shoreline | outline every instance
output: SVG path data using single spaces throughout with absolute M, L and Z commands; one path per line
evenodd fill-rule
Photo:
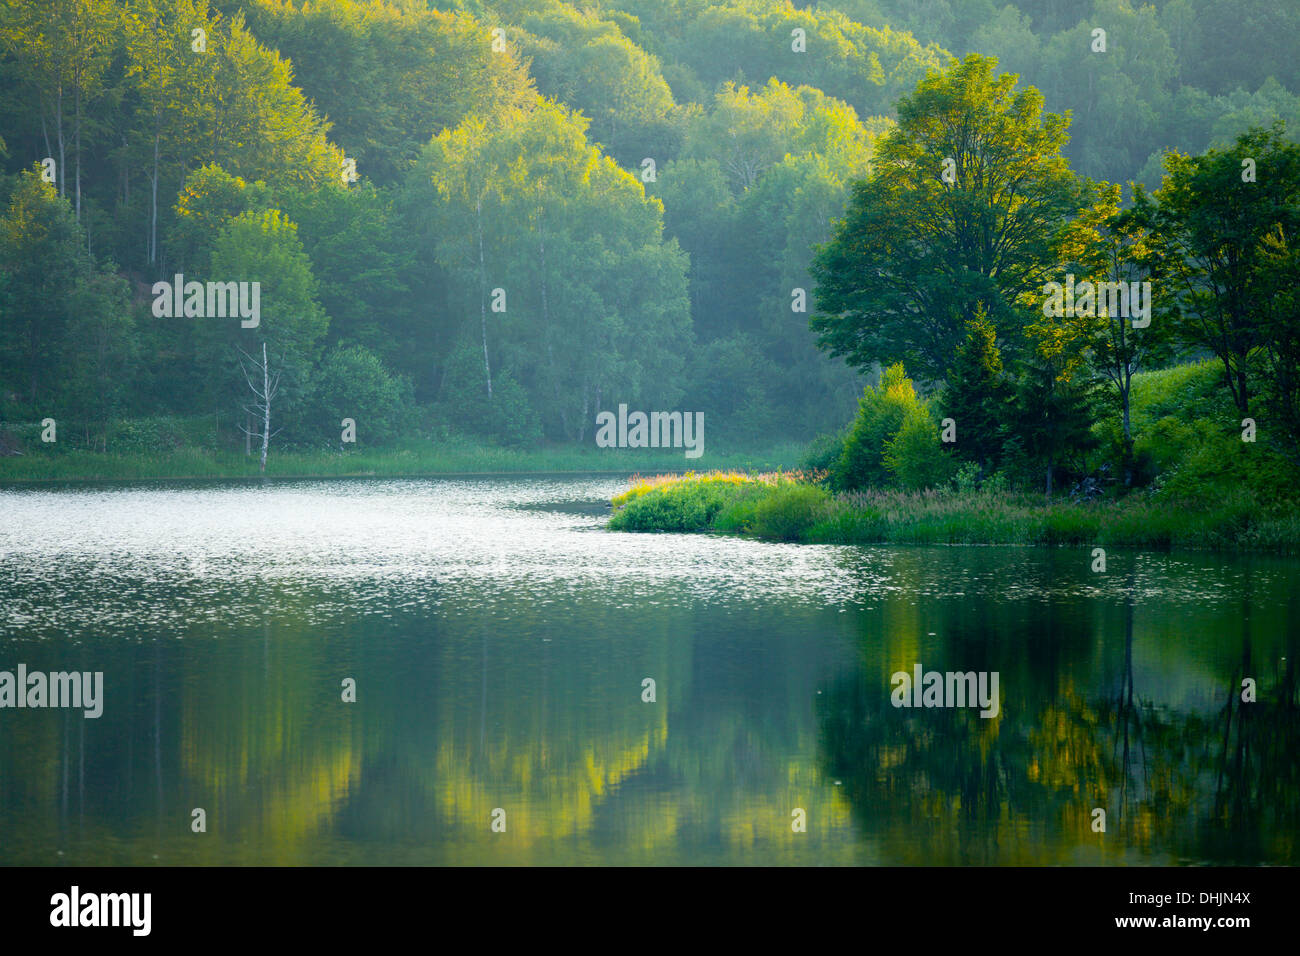
M 1300 516 L 1289 502 L 1274 502 L 1269 508 L 1247 491 L 1235 500 L 1213 503 L 1165 498 L 1137 492 L 1121 497 L 1081 501 L 998 490 L 959 491 L 949 488 L 922 491 L 876 490 L 836 494 L 803 476 L 782 474 L 753 476 L 732 473 L 643 479 L 611 499 L 610 531 L 720 534 L 776 542 L 843 545 L 1002 546 L 1092 548 L 1097 571 L 1105 571 L 1105 548 L 1162 551 L 1190 550 L 1289 557 L 1300 555 Z
M 104 453 L 78 449 L 58 454 L 0 457 L 0 488 L 105 482 L 226 481 L 361 479 L 575 475 L 630 477 L 643 474 L 689 474 L 695 469 L 679 455 L 630 456 L 624 450 L 601 451 L 560 446 L 522 450 L 470 444 L 459 444 L 441 449 L 403 447 L 347 452 L 284 452 L 270 456 L 266 473 L 259 472 L 257 458 L 190 447 L 168 452 Z M 803 444 L 788 443 L 758 450 L 713 452 L 710 468 L 768 469 L 793 466 L 803 452 Z
M 389 473 L 365 472 L 237 475 L 225 474 L 207 474 L 164 476 L 86 476 L 12 479 L 0 477 L 0 489 L 37 485 L 66 484 L 87 484 L 112 482 L 251 481 L 303 481 L 349 479 L 382 479 L 489 478 L 556 476 L 635 477 L 640 469 L 603 470 L 599 469 L 586 470 L 582 469 L 564 470 L 534 470 L 397 472 Z

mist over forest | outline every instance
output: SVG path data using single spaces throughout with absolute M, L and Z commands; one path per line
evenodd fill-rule
M 1039 145 L 1060 183 L 1093 191 L 1057 218 L 1072 223 L 1102 202 L 1114 214 L 1133 203 L 1132 182 L 1157 191 L 1166 172 L 1164 154 L 1230 150 L 1247 131 L 1273 128 L 1277 150 L 1300 128 L 1300 63 L 1288 45 L 1300 29 L 1300 7 L 1270 0 L 1072 3 L 1067 0 L 853 0 L 808 4 L 694 0 L 458 3 L 255 0 L 5 0 L 1 36 L 0 418 L 3 450 L 41 453 L 42 420 L 57 420 L 60 450 L 165 451 L 185 446 L 254 452 L 262 437 L 261 375 L 274 392 L 271 452 L 340 448 L 340 422 L 355 422 L 355 447 L 468 440 L 519 448 L 593 443 L 597 413 L 627 407 L 704 413 L 711 449 L 749 447 L 843 433 L 866 386 L 899 361 L 922 398 L 943 393 L 953 370 L 927 361 L 886 322 L 810 331 L 809 318 L 850 310 L 853 292 L 830 270 L 815 276 L 817 256 L 851 208 L 855 185 L 871 180 L 903 100 L 923 112 L 920 85 L 980 53 L 987 84 L 1014 72 L 1027 130 L 1063 120 Z M 927 298 L 940 352 L 955 356 L 978 307 L 989 318 L 1010 387 L 1026 380 L 1025 303 L 1001 287 L 965 287 L 931 262 L 925 274 L 963 297 L 949 317 Z M 188 282 L 259 282 L 258 322 L 203 314 L 213 295 L 181 296 Z M 1213 343 L 1187 334 L 1145 361 L 1146 371 L 1213 357 Z M 1070 414 L 1119 420 L 1121 407 L 1103 399 Z M 1059 245 L 1052 249 L 1061 282 L 1073 263 Z M 897 290 L 878 293 L 884 311 L 899 309 Z

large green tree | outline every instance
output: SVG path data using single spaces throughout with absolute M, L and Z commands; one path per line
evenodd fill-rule
M 212 391 L 212 398 L 219 413 L 236 415 L 250 403 L 249 385 L 244 375 L 251 359 L 260 362 L 262 345 L 266 346 L 271 372 L 279 377 L 277 417 L 281 422 L 295 423 L 304 413 L 303 400 L 308 396 L 312 371 L 320 355 L 329 320 L 318 302 L 317 284 L 295 226 L 278 209 L 245 212 L 227 222 L 213 244 L 209 274 L 215 282 L 259 282 L 260 316 L 257 326 L 246 329 L 239 318 L 172 318 L 172 322 L 197 322 L 198 362 Z
M 1065 249 L 1076 281 L 1091 282 L 1099 292 L 1090 317 L 1085 316 L 1085 334 L 1090 338 L 1090 362 L 1106 387 L 1107 396 L 1120 419 L 1121 462 L 1126 486 L 1134 480 L 1133 457 L 1132 389 L 1137 372 L 1168 359 L 1173 331 L 1166 317 L 1154 320 L 1154 288 L 1149 280 L 1144 263 L 1150 254 L 1150 235 L 1133 214 L 1120 211 L 1121 186 L 1111 185 L 1102 188 L 1098 203 L 1075 223 Z
M 1300 224 L 1300 147 L 1284 138 L 1281 125 L 1268 129 L 1256 128 L 1240 136 L 1230 148 L 1211 149 L 1195 158 L 1172 152 L 1165 161 L 1166 179 L 1152 197 L 1139 188 L 1135 197 L 1134 221 L 1149 234 L 1150 253 L 1144 259 L 1159 289 L 1158 301 L 1186 344 L 1209 350 L 1223 362 L 1226 382 L 1239 414 L 1249 417 L 1259 385 L 1253 379 L 1252 352 L 1269 344 L 1270 326 L 1262 320 L 1261 304 L 1271 295 L 1273 279 L 1262 241 L 1281 226 L 1284 235 L 1293 235 Z
M 1016 91 L 1014 75 L 994 75 L 996 60 L 973 54 L 943 74 L 932 74 L 898 105 L 898 126 L 878 141 L 872 178 L 856 184 L 849 209 L 830 243 L 822 247 L 811 269 L 817 281 L 817 310 L 811 322 L 822 346 L 856 367 L 902 360 L 923 379 L 942 380 L 978 309 L 983 308 L 1000 333 L 1015 337 L 1022 323 L 1020 305 L 1039 296 L 1045 281 L 1059 276 L 1064 228 L 1093 201 L 1092 190 L 1072 174 L 1059 151 L 1066 141 L 1067 119 L 1042 111 L 1042 96 L 1032 88 Z

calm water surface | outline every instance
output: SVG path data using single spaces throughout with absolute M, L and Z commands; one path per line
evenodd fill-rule
M 621 478 L 522 478 L 124 485 L 0 491 L 0 669 L 103 671 L 103 717 L 53 709 L 0 709 L 0 862 L 11 864 L 746 864 L 997 864 L 1300 863 L 1300 719 L 1294 666 L 1300 653 L 1300 561 L 1111 551 L 1106 574 L 1092 573 L 1089 550 L 799 546 L 706 536 L 612 534 L 603 530 L 609 496 L 627 486 Z M 926 670 L 999 672 L 1002 705 L 996 720 L 967 709 L 903 709 L 890 705 L 890 674 L 921 663 Z M 1256 703 L 1240 702 L 1243 677 L 1257 682 Z M 207 833 L 191 832 L 192 809 L 206 810 Z M 1106 832 L 1093 832 L 1093 808 L 1106 810 Z M 356 702 L 342 701 L 344 679 L 356 680 Z M 791 829 L 795 809 L 806 812 L 806 833 Z M 656 701 L 642 701 L 644 679 L 654 679 Z M 491 829 L 495 810 L 505 811 L 505 833 Z

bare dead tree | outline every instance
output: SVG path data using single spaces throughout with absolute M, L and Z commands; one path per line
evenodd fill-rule
M 261 447 L 260 472 L 265 473 L 269 441 L 280 429 L 274 433 L 270 432 L 271 410 L 280 383 L 280 372 L 270 373 L 266 345 L 263 341 L 261 361 L 240 349 L 240 366 L 255 401 L 242 406 L 247 413 L 254 415 L 261 420 Z M 250 439 L 254 433 L 246 426 L 239 426 Z M 252 365 L 253 373 L 251 375 L 245 360 Z M 261 386 L 255 384 L 260 371 Z

